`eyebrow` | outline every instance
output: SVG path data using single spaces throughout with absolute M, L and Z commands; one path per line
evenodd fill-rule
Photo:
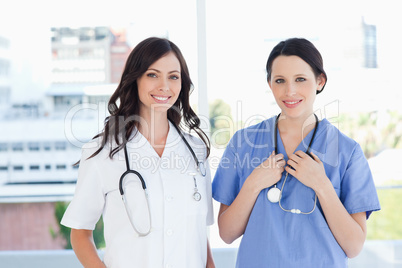
M 153 71 L 160 73 L 161 71 L 157 69 L 151 68 L 149 68 L 148 71 L 152 70 Z M 175 73 L 175 72 L 179 73 L 181 72 L 177 70 L 173 70 L 167 73 L 171 74 L 169 73 Z
M 285 76 L 278 74 L 279 75 L 274 75 L 273 78 L 284 78 Z M 294 77 L 303 76 L 308 76 L 305 74 L 299 73 L 301 74 L 295 74 Z

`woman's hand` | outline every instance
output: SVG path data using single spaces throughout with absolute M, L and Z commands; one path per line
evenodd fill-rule
M 311 188 L 315 191 L 323 187 L 328 180 L 326 175 L 324 166 L 320 159 L 314 154 L 310 152 L 311 156 L 306 153 L 302 151 L 297 151 L 289 157 L 288 164 L 285 169 L 289 174 L 296 178 L 302 183 L 306 186 Z
M 267 188 L 273 185 L 278 182 L 281 178 L 286 162 L 285 162 L 283 154 L 279 154 L 275 155 L 274 150 L 268 158 L 254 169 L 250 175 L 247 180 L 252 184 L 258 193 L 263 189 Z
M 105 264 L 102 261 L 99 257 L 97 251 L 93 238 L 93 230 L 77 229 L 71 229 L 71 243 L 74 251 L 77 257 L 81 263 L 85 268 L 106 268 Z
M 214 261 L 212 254 L 212 252 L 209 242 L 208 238 L 207 240 L 207 259 L 206 268 L 215 268 L 215 264 Z
M 279 181 L 284 170 L 285 163 L 284 156 L 281 154 L 275 155 L 273 151 L 268 158 L 253 170 L 246 180 L 237 196 L 230 206 L 221 203 L 218 219 L 219 231 L 222 240 L 229 244 L 241 236 L 244 232 L 246 227 L 252 210 L 256 200 L 262 189 L 269 187 Z
M 215 264 L 214 263 L 210 263 L 208 262 L 206 266 L 206 268 L 215 268 Z
M 365 240 L 367 231 L 366 222 L 366 213 L 362 212 L 351 214 L 348 213 L 336 193 L 332 184 L 326 175 L 323 163 L 315 154 L 311 153 L 311 157 L 302 151 L 298 151 L 289 157 L 288 166 L 284 169 L 296 178 L 302 183 L 308 187 L 312 188 L 316 193 L 323 211 L 329 227 L 333 235 L 348 257 L 352 258 L 358 255 L 362 248 Z

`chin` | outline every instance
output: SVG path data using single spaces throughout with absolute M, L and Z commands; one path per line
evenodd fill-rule
M 154 103 L 156 104 L 152 104 L 151 107 L 152 110 L 159 111 L 159 110 L 161 111 L 165 110 L 166 111 L 172 107 L 174 105 L 170 103 Z
M 282 109 L 282 114 L 287 117 L 291 119 L 298 119 L 302 118 L 304 119 L 306 118 L 314 112 L 308 113 L 306 113 L 302 111 L 290 110 L 289 112 L 289 109 L 284 109 L 283 111 Z

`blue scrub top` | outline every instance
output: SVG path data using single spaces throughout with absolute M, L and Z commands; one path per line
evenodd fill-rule
M 329 228 L 318 200 L 316 209 L 311 215 L 294 214 L 283 211 L 278 204 L 269 202 L 267 198 L 268 187 L 260 192 L 252 211 L 238 251 L 236 267 L 272 267 L 276 268 L 309 267 L 342 268 L 347 266 L 347 256 L 337 242 Z M 324 118 L 318 125 L 318 129 L 310 150 L 319 157 L 324 164 L 326 174 L 331 181 L 339 198 L 349 213 L 366 212 L 367 219 L 372 211 L 380 210 L 380 206 L 372 175 L 365 157 L 359 144 L 343 134 Z M 269 157 L 274 148 L 274 142 L 275 116 L 256 125 L 241 130 L 235 133 L 224 152 L 212 184 L 214 199 L 226 205 L 231 205 L 246 179 L 256 167 Z M 284 209 L 296 208 L 308 213 L 313 208 L 315 195 L 313 190 L 305 186 L 289 174 L 282 195 L 281 204 Z M 301 150 L 306 151 L 312 137 L 313 130 L 303 140 L 295 151 Z M 288 158 L 278 130 L 278 153 L 283 153 L 287 162 Z M 276 187 L 281 188 L 286 174 L 285 171 Z

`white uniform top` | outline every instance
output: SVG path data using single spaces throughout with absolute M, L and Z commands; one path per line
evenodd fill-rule
M 207 252 L 207 226 L 214 223 L 211 192 L 211 177 L 208 163 L 205 159 L 205 146 L 200 139 L 183 133 L 200 161 L 204 161 L 208 171 L 204 178 L 197 170 L 194 159 L 173 125 L 169 122 L 170 128 L 162 157 L 158 156 L 154 149 L 140 132 L 127 144 L 130 168 L 139 172 L 145 180 L 147 188 L 151 213 L 152 229 L 150 234 L 140 238 L 131 225 L 124 206 L 119 190 L 119 179 L 126 170 L 124 150 L 120 150 L 111 160 L 109 156 L 109 147 L 107 146 L 96 156 L 87 160 L 97 149 L 99 140 L 92 141 L 83 146 L 75 195 L 64 215 L 61 223 L 69 228 L 93 230 L 101 215 L 103 215 L 105 244 L 104 263 L 108 268 L 113 267 L 123 268 L 128 267 L 154 268 L 155 267 L 194 268 L 206 266 Z M 128 175 L 124 180 L 124 185 L 128 187 L 125 194 L 130 202 L 134 201 L 138 205 L 136 214 L 147 215 L 148 212 L 140 182 L 134 175 Z M 144 230 L 143 226 L 147 224 L 148 216 L 133 218 L 133 223 Z M 195 171 L 197 188 L 202 197 L 200 201 L 195 201 L 193 195 L 195 190 L 194 175 Z

